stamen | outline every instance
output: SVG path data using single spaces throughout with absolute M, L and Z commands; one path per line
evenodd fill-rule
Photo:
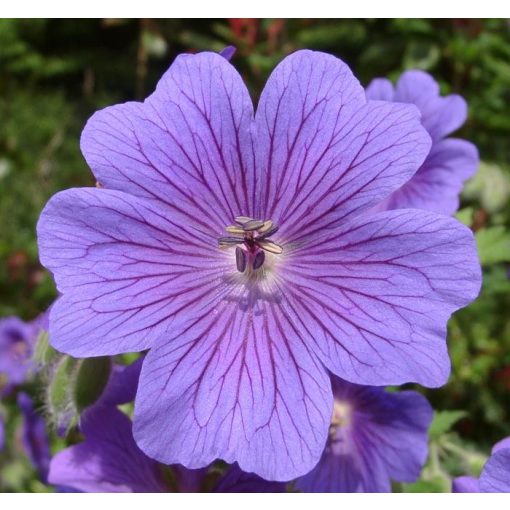
M 279 230 L 279 227 L 277 226 L 273 226 L 271 229 L 264 233 L 258 236 L 257 239 L 264 239 L 270 237 L 274 234 Z M 259 229 L 259 232 L 261 232 L 261 229 Z
M 230 247 L 244 242 L 244 238 L 227 237 L 223 237 L 218 240 L 218 242 L 220 247 Z
M 245 231 L 243 228 L 235 225 L 230 225 L 232 226 L 227 226 L 225 230 L 229 233 L 233 234 L 244 235 Z
M 265 220 L 261 228 L 258 229 L 259 234 L 264 234 L 272 229 L 273 225 L 273 222 L 270 220 Z
M 265 239 L 257 239 L 257 243 L 260 247 L 261 248 L 266 251 L 275 254 L 279 254 L 283 253 L 283 247 L 280 245 L 272 241 Z
M 263 264 L 265 259 L 265 253 L 262 251 L 258 251 L 254 258 L 253 263 L 253 269 L 256 270 L 260 268 Z
M 242 273 L 245 271 L 247 263 L 247 259 L 245 251 L 241 248 L 240 247 L 236 247 L 236 264 L 238 271 Z
M 251 220 L 245 223 L 244 223 L 242 229 L 246 232 L 258 230 L 262 227 L 264 226 L 264 222 L 259 220 Z
M 248 222 L 252 220 L 253 220 L 253 218 L 245 216 L 238 216 L 235 218 L 235 222 L 241 225 L 243 225 Z

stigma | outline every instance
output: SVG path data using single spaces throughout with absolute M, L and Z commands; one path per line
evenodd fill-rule
M 220 248 L 224 248 L 235 247 L 235 251 L 236 267 L 239 272 L 243 273 L 249 268 L 254 271 L 256 271 L 263 267 L 266 257 L 265 252 L 280 255 L 283 251 L 283 247 L 269 238 L 278 231 L 278 227 L 270 220 L 259 220 L 244 216 L 239 216 L 235 218 L 235 225 L 227 226 L 225 230 L 231 236 L 225 237 L 221 237 L 218 242 Z

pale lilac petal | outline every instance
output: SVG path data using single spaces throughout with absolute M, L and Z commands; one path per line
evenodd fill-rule
M 281 276 L 294 327 L 307 344 L 312 347 L 328 368 L 343 379 L 362 384 L 400 384 L 412 381 L 432 387 L 444 384 L 448 377 L 450 366 L 445 340 L 447 320 L 454 311 L 472 301 L 478 294 L 481 280 L 480 269 L 472 232 L 453 219 L 424 211 L 400 210 L 362 217 L 343 226 L 330 235 L 317 239 L 314 245 L 305 245 L 288 254 L 279 272 Z
M 227 284 L 222 278 L 226 270 L 232 271 L 231 255 L 217 249 L 217 238 L 211 232 L 199 231 L 197 225 L 189 225 L 177 215 L 168 216 L 155 203 L 116 191 L 84 188 L 64 191 L 54 196 L 42 213 L 38 225 L 40 260 L 54 275 L 58 289 L 63 294 L 52 308 L 50 317 L 51 341 L 54 347 L 75 356 L 92 356 L 144 350 L 169 327 L 174 315 L 179 313 L 193 317 L 197 311 L 208 307 L 211 300 L 218 299 Z
M 510 493 L 510 448 L 499 446 L 491 456 L 485 465 L 481 475 L 479 483 L 481 492 L 500 493 Z
M 430 139 L 420 123 L 418 110 L 412 105 L 371 101 L 367 104 L 363 89 L 344 63 L 329 55 L 300 50 L 284 60 L 272 73 L 262 94 L 256 114 L 258 150 L 257 168 L 261 176 L 257 216 L 273 219 L 280 228 L 279 235 L 281 240 L 288 243 L 302 240 L 312 233 L 336 226 L 348 216 L 374 205 L 389 195 L 407 181 L 418 169 L 430 149 Z
M 136 445 L 132 436 L 131 423 L 127 416 L 114 408 L 96 408 L 85 413 L 82 419 L 81 427 L 86 439 L 83 443 L 68 448 L 56 454 L 51 462 L 48 480 L 51 484 L 69 487 L 85 492 L 166 492 L 157 463 L 145 456 Z
M 342 424 L 336 426 L 333 424 L 327 446 L 321 459 L 312 472 L 297 480 L 296 487 L 306 492 L 391 492 L 391 481 L 411 482 L 417 479 L 424 464 L 428 453 L 428 429 L 433 416 L 432 408 L 423 396 L 413 391 L 390 393 L 381 388 L 353 385 L 334 377 L 333 388 L 336 405 L 341 405 Z
M 390 80 L 383 78 L 377 78 L 372 80 L 365 90 L 366 96 L 368 100 L 393 101 L 395 91 L 393 85 Z
M 271 300 L 266 301 L 260 296 L 249 313 L 242 309 L 243 303 L 232 296 L 232 303 L 224 302 L 214 312 L 201 315 L 183 332 L 176 336 L 168 334 L 149 352 L 143 365 L 135 407 L 134 434 L 138 444 L 148 455 L 166 464 L 180 463 L 189 468 L 203 467 L 219 457 L 229 463 L 237 461 L 243 471 L 255 473 L 268 480 L 288 480 L 309 471 L 318 460 L 325 444 L 331 412 L 332 399 L 329 378 L 324 369 L 306 345 L 297 337 L 293 326 Z
M 85 127 L 81 141 L 82 152 L 100 184 L 105 187 L 119 190 L 166 204 L 171 213 L 188 214 L 190 207 L 197 219 L 210 224 L 219 233 L 237 214 L 251 215 L 253 200 L 254 161 L 252 141 L 253 106 L 247 90 L 240 76 L 224 57 L 214 53 L 201 53 L 196 55 L 179 55 L 159 82 L 156 91 L 143 103 L 129 103 L 109 107 L 94 114 Z
M 480 493 L 479 479 L 469 476 L 456 477 L 452 482 L 452 493 Z
M 439 94 L 439 86 L 431 76 L 423 71 L 414 70 L 403 73 L 396 86 L 394 101 L 416 104 L 422 113 L 422 123 L 431 136 L 434 142 L 458 129 L 465 122 L 467 115 L 467 105 L 463 97 L 453 94 L 442 98 Z
M 394 193 L 382 204 L 378 208 L 379 210 L 409 208 L 418 208 L 436 212 L 442 214 L 450 215 L 456 212 L 459 206 L 459 196 L 465 181 L 474 175 L 478 167 L 479 161 L 478 151 L 474 145 L 464 140 L 450 138 L 450 139 L 441 140 L 434 144 L 430 153 L 422 166 L 412 179 Z

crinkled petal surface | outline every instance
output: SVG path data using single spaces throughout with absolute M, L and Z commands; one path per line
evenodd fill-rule
M 331 432 L 325 451 L 319 463 L 309 474 L 297 480 L 296 487 L 306 492 L 391 492 L 391 480 L 411 482 L 416 480 L 426 459 L 428 450 L 428 440 L 427 433 L 433 414 L 432 408 L 423 396 L 413 391 L 405 391 L 398 393 L 388 393 L 382 388 L 357 386 L 335 378 L 333 382 L 335 402 L 343 407 L 343 423 Z
M 445 340 L 447 320 L 454 311 L 468 303 L 478 295 L 481 280 L 480 269 L 471 231 L 455 220 L 424 211 L 400 210 L 357 218 L 337 229 L 334 234 L 317 239 L 313 246 L 299 247 L 287 256 L 293 260 L 285 263 L 281 272 L 286 298 L 281 309 L 287 309 L 297 334 L 318 353 L 324 363 L 333 373 L 352 382 L 363 384 L 400 384 L 412 381 L 431 387 L 443 385 L 448 378 L 450 366 Z
M 479 480 L 480 490 L 482 492 L 501 493 L 506 493 L 510 492 L 510 448 L 506 447 L 507 448 L 498 448 L 491 456 L 485 465 Z
M 84 442 L 66 449 L 56 454 L 50 463 L 49 482 L 55 485 L 70 487 L 85 492 L 167 492 L 161 479 L 157 463 L 143 454 L 134 442 L 131 423 L 128 417 L 113 407 L 93 407 L 82 418 L 81 428 L 86 438 Z

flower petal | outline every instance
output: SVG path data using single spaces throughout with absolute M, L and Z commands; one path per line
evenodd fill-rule
M 366 103 L 364 91 L 343 62 L 329 55 L 300 50 L 284 60 L 271 75 L 261 96 L 256 115 L 258 150 L 257 168 L 262 177 L 256 217 L 273 220 L 280 227 L 279 238 L 288 242 L 295 241 L 324 228 L 332 228 L 349 215 L 376 204 L 401 186 L 416 172 L 430 149 L 430 139 L 420 123 L 418 110 L 413 105 L 379 102 Z
M 228 289 L 223 277 L 226 267 L 231 271 L 234 266 L 230 254 L 217 250 L 217 240 L 210 231 L 175 214 L 169 216 L 153 202 L 120 192 L 103 189 L 75 189 L 62 192 L 54 196 L 44 209 L 38 224 L 40 260 L 53 273 L 59 290 L 63 295 L 52 308 L 50 316 L 51 343 L 58 349 L 75 356 L 94 356 L 144 350 L 168 328 L 176 313 L 191 317 Z
M 389 393 L 382 388 L 353 385 L 334 377 L 333 384 L 335 400 L 345 406 L 344 422 L 333 432 L 321 459 L 313 471 L 297 481 L 296 487 L 306 492 L 391 492 L 391 481 L 412 482 L 418 478 L 428 452 L 428 440 L 427 431 L 433 416 L 432 408 L 425 398 L 417 392 L 407 391 L 396 393 Z
M 61 451 L 52 459 L 48 478 L 50 483 L 73 488 L 85 492 L 166 492 L 157 463 L 145 456 L 136 445 L 132 435 L 132 426 L 129 418 L 115 408 L 101 407 L 88 410 L 82 419 L 81 428 L 86 438 L 84 442 Z
M 155 92 L 143 103 L 128 103 L 107 108 L 94 114 L 85 127 L 81 141 L 82 152 L 101 185 L 165 203 L 174 211 L 184 212 L 191 206 L 220 230 L 238 214 L 251 215 L 250 205 L 254 166 L 251 126 L 253 121 L 253 106 L 247 90 L 235 68 L 223 57 L 214 53 L 202 53 L 195 55 L 179 55 L 160 81 Z
M 459 197 L 465 181 L 474 175 L 478 167 L 479 161 L 478 151 L 472 143 L 464 140 L 450 138 L 436 142 L 429 155 L 420 169 L 411 180 L 394 193 L 382 204 L 378 206 L 378 210 L 405 208 L 418 208 L 436 212 L 442 214 L 450 215 L 456 212 L 459 206 Z
M 247 473 L 242 471 L 237 464 L 233 464 L 227 471 L 214 490 L 214 492 L 221 493 L 279 493 L 286 492 L 286 487 L 284 483 L 267 481 L 252 473 Z
M 452 493 L 480 493 L 479 479 L 469 476 L 462 476 L 455 478 L 452 482 Z
M 480 488 L 480 492 L 493 493 L 510 493 L 510 448 L 500 448 L 493 453 L 485 465 L 479 480 Z
M 454 219 L 423 211 L 401 210 L 360 217 L 325 237 L 316 239 L 315 245 L 305 245 L 288 254 L 280 272 L 294 324 L 330 370 L 344 379 L 361 384 L 381 385 L 414 382 L 433 387 L 445 384 L 450 366 L 445 340 L 447 320 L 454 311 L 470 302 L 477 296 L 481 281 L 480 268 L 472 232 Z
M 247 311 L 243 310 L 241 302 L 222 303 L 214 312 L 201 315 L 182 333 L 176 336 L 169 334 L 150 350 L 144 362 L 135 404 L 134 435 L 138 444 L 149 456 L 168 464 L 179 463 L 189 468 L 203 467 L 219 457 L 230 463 L 237 461 L 242 470 L 255 473 L 268 480 L 288 480 L 309 471 L 317 462 L 324 447 L 331 414 L 332 399 L 329 377 L 317 359 L 294 333 L 294 326 L 287 322 L 274 303 L 260 298 L 257 306 Z
M 383 78 L 377 78 L 372 80 L 365 90 L 366 96 L 368 100 L 393 101 L 394 94 L 395 92 L 394 87 L 390 80 Z
M 439 86 L 431 76 L 423 71 L 415 70 L 403 73 L 396 86 L 394 101 L 416 104 L 422 113 L 422 122 L 434 142 L 458 129 L 465 122 L 467 115 L 467 104 L 462 97 L 454 94 L 443 97 L 439 96 Z

